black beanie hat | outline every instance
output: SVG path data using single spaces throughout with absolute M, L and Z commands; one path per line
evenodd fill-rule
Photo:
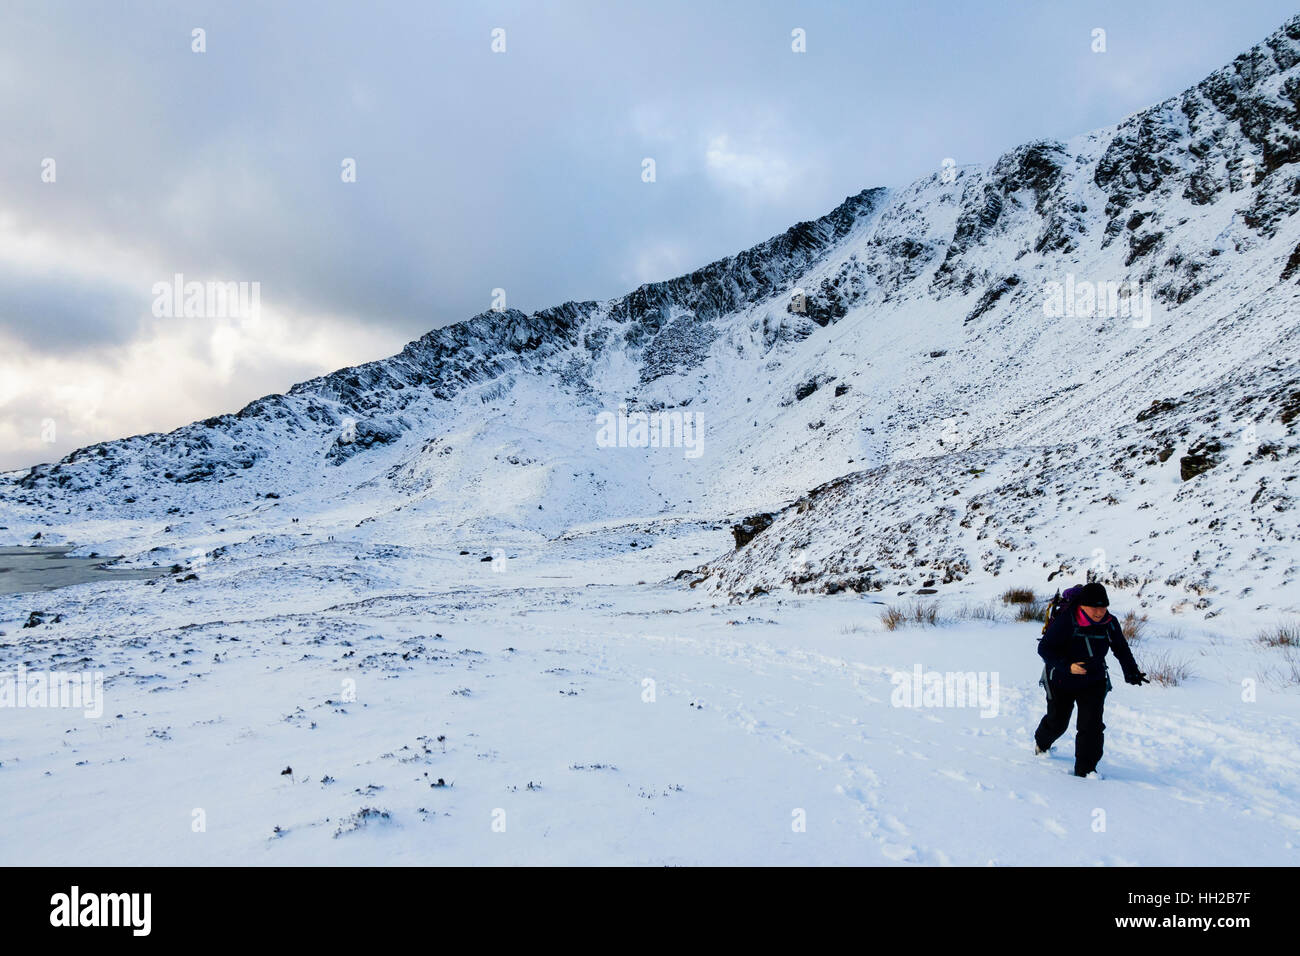
M 1095 582 L 1089 582 L 1082 587 L 1079 597 L 1079 604 L 1094 607 L 1108 607 L 1109 603 L 1107 593 L 1103 585 Z

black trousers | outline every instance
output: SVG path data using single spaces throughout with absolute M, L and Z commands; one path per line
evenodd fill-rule
M 1047 713 L 1042 719 L 1035 733 L 1035 739 L 1039 748 L 1046 750 L 1068 730 L 1072 711 L 1078 705 L 1077 730 L 1075 742 L 1075 775 L 1086 775 L 1094 770 L 1102 756 L 1104 735 L 1103 710 L 1107 687 L 1103 680 L 1077 689 L 1063 689 L 1053 685 L 1047 704 Z

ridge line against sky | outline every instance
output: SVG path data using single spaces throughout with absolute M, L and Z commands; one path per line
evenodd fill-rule
M 0 31 L 0 88 L 7 128 L 0 161 L 0 469 L 52 461 L 90 442 L 179 427 L 341 367 L 385 357 L 431 329 L 484 312 L 503 289 L 506 305 L 529 313 L 570 300 L 608 299 L 751 247 L 800 221 L 818 218 L 864 187 L 907 185 L 944 161 L 985 164 L 1026 141 L 1079 135 L 1178 94 L 1276 30 L 1296 10 L 1261 0 L 1232 6 L 1154 1 L 1134 11 L 1119 3 L 1024 5 L 918 3 L 868 10 L 845 4 L 663 3 L 648 6 L 492 4 L 470 10 L 328 3 L 91 6 L 69 2 L 9 4 Z M 258 319 L 158 316 L 154 287 L 179 273 L 190 280 L 258 283 Z M 1106 29 L 1107 50 L 1094 53 L 1092 30 Z M 643 181 L 644 159 L 654 158 L 655 181 Z

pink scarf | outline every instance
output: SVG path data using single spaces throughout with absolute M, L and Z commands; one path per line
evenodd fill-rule
M 1101 621 L 1094 622 L 1080 607 L 1076 607 L 1076 623 L 1082 627 L 1105 622 L 1110 614 L 1105 615 Z

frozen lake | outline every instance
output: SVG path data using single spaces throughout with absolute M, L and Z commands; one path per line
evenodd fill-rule
M 112 558 L 98 557 L 69 557 L 70 547 L 2 547 L 0 551 L 0 595 L 51 590 L 77 584 L 116 578 L 130 580 L 153 578 L 165 573 L 165 569 L 114 569 L 103 566 Z

